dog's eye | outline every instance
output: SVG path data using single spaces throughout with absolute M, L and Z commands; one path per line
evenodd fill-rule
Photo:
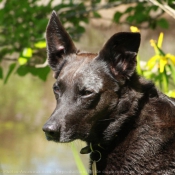
M 84 89 L 80 91 L 80 95 L 83 96 L 87 96 L 85 97 L 92 95 L 93 93 L 93 92 L 89 90 Z
M 54 93 L 59 94 L 60 92 L 60 88 L 58 86 L 54 86 L 53 89 Z

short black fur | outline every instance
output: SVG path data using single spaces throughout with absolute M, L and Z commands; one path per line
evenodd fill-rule
M 81 153 L 90 153 L 91 147 L 101 153 L 101 159 L 96 163 L 98 175 L 104 175 L 111 174 L 120 175 L 127 174 L 132 175 L 151 174 L 155 175 L 160 174 L 175 175 L 175 99 L 168 97 L 156 89 L 153 83 L 139 76 L 136 71 L 136 58 L 140 43 L 140 33 L 121 32 L 114 35 L 109 39 L 98 54 L 78 52 L 69 36 L 58 19 L 54 11 L 48 25 L 46 34 L 48 53 L 48 63 L 55 73 L 56 82 L 54 86 L 54 91 L 57 103 L 55 110 L 49 119 L 43 127 L 45 133 L 48 140 L 64 143 L 79 139 L 87 143 L 87 147 L 81 150 Z M 91 159 L 98 160 L 98 154 L 91 153 Z M 90 169 L 92 169 L 92 160 L 90 160 Z

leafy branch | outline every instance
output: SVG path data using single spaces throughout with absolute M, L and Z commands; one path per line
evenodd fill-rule
M 162 9 L 162 6 L 156 4 L 154 6 L 150 2 L 154 0 L 147 1 L 131 0 L 108 0 L 102 3 L 101 0 L 72 1 L 74 0 L 61 1 L 61 3 L 54 6 L 52 4 L 53 0 L 49 0 L 47 4 L 43 5 L 39 5 L 40 0 L 27 0 L 20 3 L 17 1 L 3 1 L 4 8 L 0 9 L 0 26 L 0 79 L 7 81 L 11 74 L 15 73 L 21 76 L 31 73 L 35 76 L 41 77 L 41 79 L 45 80 L 47 75 L 40 73 L 41 69 L 47 68 L 46 57 L 46 45 L 44 35 L 50 14 L 53 9 L 58 12 L 63 24 L 68 32 L 74 40 L 78 40 L 85 31 L 85 23 L 88 23 L 90 18 L 105 18 L 98 12 L 102 9 L 111 9 L 116 10 L 114 16 L 111 16 L 110 20 L 112 19 L 114 23 L 139 26 L 141 28 L 150 28 L 154 29 L 158 26 L 164 28 L 168 28 L 168 24 L 167 20 L 161 17 L 167 11 Z M 168 7 L 164 2 L 163 7 L 171 11 L 170 8 L 174 6 L 173 1 L 169 1 Z M 117 10 L 119 6 L 125 6 L 122 12 Z M 9 65 L 5 67 L 2 66 L 4 61 L 8 61 Z M 7 73 L 4 77 L 4 70 L 8 69 Z M 152 16 L 151 12 L 155 12 L 156 15 Z M 15 65 L 11 66 L 12 61 Z M 47 69 L 46 73 L 50 73 Z

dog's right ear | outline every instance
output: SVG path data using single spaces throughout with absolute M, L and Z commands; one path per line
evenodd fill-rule
M 47 50 L 48 58 L 48 63 L 54 72 L 55 70 L 56 72 L 57 68 L 64 58 L 66 56 L 70 54 L 76 53 L 77 50 L 72 40 L 69 35 L 64 28 L 61 23 L 55 11 L 53 11 L 49 22 L 46 31 Z

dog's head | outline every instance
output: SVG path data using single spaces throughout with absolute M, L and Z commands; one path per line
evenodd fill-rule
M 121 88 L 130 80 L 135 71 L 136 65 L 136 57 L 140 42 L 140 33 L 130 33 L 125 32 L 114 34 L 106 43 L 98 54 L 79 52 L 68 34 L 63 27 L 55 12 L 53 12 L 46 31 L 48 62 L 51 68 L 54 72 L 54 76 L 56 80 L 53 86 L 53 89 L 57 103 L 56 107 L 53 113 L 46 123 L 43 128 L 46 134 L 47 139 L 59 142 L 69 142 L 76 139 L 92 142 L 98 142 L 105 137 L 108 139 L 109 135 L 116 133 L 113 131 L 109 133 L 113 127 L 114 121 L 118 123 L 118 127 L 114 127 L 116 131 L 122 123 L 122 120 L 119 115 L 125 112 L 129 107 L 127 102 L 125 105 L 120 103 L 122 96 Z

